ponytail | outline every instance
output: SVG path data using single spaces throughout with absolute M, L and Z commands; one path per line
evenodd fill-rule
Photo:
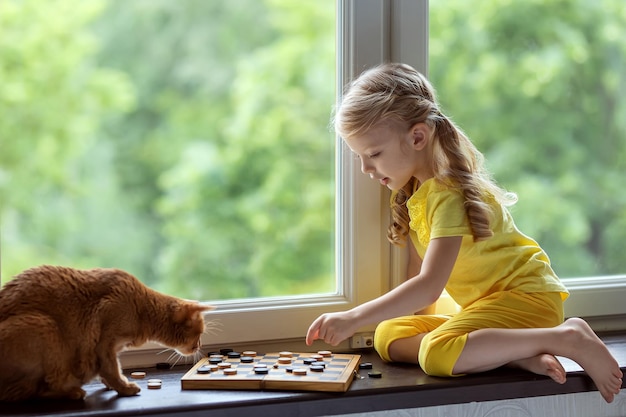
M 458 189 L 464 197 L 464 205 L 474 240 L 477 241 L 487 239 L 493 235 L 490 225 L 492 213 L 491 209 L 487 201 L 491 195 L 500 196 L 501 190 L 494 185 L 488 173 L 484 168 L 484 160 L 483 156 L 461 130 L 454 125 L 452 121 L 438 112 L 435 123 L 436 128 L 434 150 L 434 165 L 435 178 L 441 181 L 446 180 Z
M 335 111 L 334 124 L 336 132 L 344 138 L 360 136 L 379 123 L 392 121 L 406 129 L 418 123 L 425 123 L 434 128 L 433 143 L 433 170 L 435 179 L 456 188 L 461 192 L 473 237 L 475 241 L 486 239 L 493 235 L 490 225 L 493 214 L 490 203 L 494 201 L 504 205 L 515 204 L 516 196 L 512 193 L 508 193 L 496 185 L 485 168 L 483 156 L 463 132 L 439 110 L 434 89 L 425 77 L 410 66 L 403 64 L 389 63 L 366 71 L 349 85 L 341 104 Z M 388 240 L 395 245 L 403 246 L 409 231 L 410 220 L 406 202 L 417 188 L 418 180 L 414 177 L 394 195 L 391 202 L 392 221 L 388 229 Z

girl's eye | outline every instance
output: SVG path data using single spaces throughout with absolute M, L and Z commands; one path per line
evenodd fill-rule
M 380 152 L 375 152 L 377 153 L 370 154 L 368 157 L 371 159 L 376 157 L 380 155 Z

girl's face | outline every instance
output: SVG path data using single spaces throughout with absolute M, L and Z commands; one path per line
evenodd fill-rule
M 416 177 L 422 183 L 429 178 L 433 177 L 429 155 L 431 145 L 432 129 L 423 123 L 418 123 L 406 131 L 398 128 L 386 122 L 374 127 L 362 135 L 344 140 L 361 162 L 361 169 L 363 173 L 378 181 L 392 190 L 397 190 L 403 187 L 412 177 Z

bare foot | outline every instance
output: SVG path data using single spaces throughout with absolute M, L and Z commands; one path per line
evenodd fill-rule
M 579 364 L 593 380 L 596 386 L 606 402 L 611 403 L 615 395 L 620 392 L 623 375 L 618 364 L 602 341 L 597 336 L 584 320 L 577 318 L 570 318 L 558 327 L 563 331 L 563 345 L 569 350 L 569 354 L 565 355 Z
M 563 385 L 566 381 L 566 372 L 562 365 L 555 356 L 548 354 L 541 354 L 536 356 L 524 359 L 514 361 L 508 364 L 508 366 L 524 369 L 533 373 L 550 377 L 556 382 Z

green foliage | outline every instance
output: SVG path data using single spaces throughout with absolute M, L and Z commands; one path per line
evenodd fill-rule
M 496 178 L 507 188 L 518 193 L 520 200 L 513 212 L 521 229 L 537 239 L 547 250 L 561 276 L 578 276 L 625 273 L 626 259 L 617 253 L 625 238 L 626 198 L 619 188 L 626 168 L 626 40 L 626 11 L 622 0 L 594 1 L 588 0 L 467 2 L 451 0 L 431 2 L 431 60 L 430 75 L 446 110 L 485 153 Z
M 333 245 L 332 135 L 326 129 L 328 114 L 333 95 L 332 71 L 334 67 L 333 8 L 324 3 L 314 3 L 317 15 L 304 8 L 291 8 L 291 3 L 272 1 L 265 15 L 276 38 L 271 44 L 254 46 L 234 64 L 233 88 L 228 99 L 232 111 L 227 116 L 214 146 L 193 141 L 177 163 L 160 178 L 164 193 L 157 206 L 167 225 L 163 232 L 169 244 L 163 250 L 159 267 L 163 275 L 189 275 L 181 280 L 167 282 L 168 286 L 179 286 L 196 281 L 192 291 L 200 298 L 211 298 L 216 291 L 228 298 L 268 296 L 334 291 L 332 275 Z M 308 21 L 296 31 L 281 24 L 285 19 Z M 303 48 L 319 58 L 312 62 L 309 54 L 302 54 Z
M 10 193 L 23 192 L 4 204 L 2 228 L 3 276 L 8 277 L 33 264 L 46 262 L 80 266 L 112 266 L 127 269 L 157 289 L 189 298 L 214 299 L 288 295 L 334 291 L 334 235 L 333 137 L 327 128 L 329 111 L 334 95 L 334 2 L 312 2 L 305 7 L 294 7 L 294 2 L 243 0 L 225 2 L 148 0 L 99 2 L 49 1 L 47 10 L 33 11 L 38 1 L 14 2 L 11 7 L 24 16 L 20 24 L 35 31 L 43 18 L 72 35 L 72 42 L 45 59 L 56 65 L 74 59 L 57 77 L 77 82 L 77 74 L 90 81 L 90 90 L 51 79 L 46 98 L 36 94 L 23 108 L 42 107 L 38 129 L 49 134 L 56 124 L 66 127 L 76 122 L 85 129 L 68 133 L 63 138 L 50 134 L 51 153 L 39 137 L 21 148 L 23 132 L 12 135 L 21 139 L 1 146 L 15 152 L 2 159 L 2 173 L 14 176 L 24 159 L 32 155 L 33 145 L 49 152 L 34 159 L 48 171 L 26 179 L 33 171 L 25 167 L 18 182 L 11 181 Z M 21 51 L 37 61 L 37 49 Z M 60 171 L 62 182 L 54 185 L 53 171 Z M 59 115 L 53 109 L 69 108 L 71 113 Z M 76 104 L 70 109 L 65 103 L 65 95 Z M 54 41 L 53 35 L 44 32 L 41 38 Z M 27 84 L 38 93 L 42 86 Z M 39 106 L 42 99 L 55 101 Z
M 107 233 L 107 224 L 94 230 L 92 221 L 103 216 L 115 222 L 121 214 L 114 204 L 107 208 L 90 190 L 99 189 L 100 197 L 117 196 L 115 178 L 104 175 L 88 176 L 98 167 L 107 168 L 107 142 L 100 142 L 99 131 L 104 119 L 114 114 L 126 111 L 133 106 L 134 97 L 133 86 L 124 74 L 108 68 L 96 66 L 91 58 L 97 43 L 85 27 L 97 17 L 104 4 L 100 2 L 51 1 L 47 2 L 5 1 L 0 8 L 0 105 L 0 183 L 2 224 L 3 276 L 10 276 L 24 268 L 48 261 L 86 265 L 102 261 L 114 251 L 127 249 L 122 242 L 118 248 L 109 247 L 100 239 L 92 239 Z M 103 158 L 94 158 L 94 149 L 102 150 Z
M 154 288 L 187 298 L 214 299 L 281 296 L 334 291 L 334 138 L 327 126 L 334 95 L 335 26 L 334 1 L 246 0 L 219 1 L 121 0 L 4 0 L 0 9 L 0 218 L 3 280 L 40 262 L 84 267 L 107 266 L 128 269 Z M 626 98 L 626 13 L 621 0 L 547 0 L 475 2 L 440 0 L 431 3 L 431 76 L 445 109 L 483 150 L 498 181 L 521 196 L 513 211 L 521 230 L 540 240 L 562 276 L 624 273 L 626 262 L 619 248 L 626 237 L 626 197 L 619 187 L 625 170 Z

